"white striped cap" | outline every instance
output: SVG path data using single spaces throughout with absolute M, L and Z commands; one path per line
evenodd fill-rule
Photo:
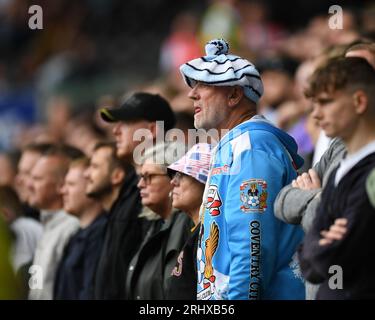
M 209 85 L 222 86 L 239 86 L 243 87 L 245 95 L 252 101 L 257 103 L 263 93 L 263 84 L 259 73 L 253 64 L 247 60 L 235 55 L 228 54 L 229 46 L 227 42 L 223 39 L 216 39 L 208 42 L 205 47 L 206 52 L 206 56 L 201 57 L 190 61 L 180 66 L 180 72 L 182 73 L 185 83 L 193 88 L 197 80 L 203 82 Z

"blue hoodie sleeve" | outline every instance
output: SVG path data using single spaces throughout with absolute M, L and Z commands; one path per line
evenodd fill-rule
M 286 167 L 281 160 L 261 150 L 250 149 L 243 152 L 234 161 L 226 190 L 225 215 L 227 230 L 228 243 L 230 250 L 230 276 L 228 292 L 228 299 L 261 299 L 263 294 L 267 292 L 272 277 L 276 271 L 278 247 L 278 238 L 281 222 L 274 217 L 273 204 L 278 193 L 286 181 Z

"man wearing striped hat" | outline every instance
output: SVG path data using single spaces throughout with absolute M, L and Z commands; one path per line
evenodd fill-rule
M 257 103 L 263 92 L 263 85 L 259 74 L 254 65 L 238 56 L 228 54 L 229 46 L 224 39 L 209 41 L 206 46 L 206 56 L 188 62 L 179 67 L 186 83 L 192 88 L 188 96 L 193 100 L 195 127 L 201 129 L 215 129 L 219 131 L 220 140 L 213 151 L 209 175 L 207 180 L 200 217 L 202 223 L 198 245 L 201 253 L 197 258 L 198 279 L 197 299 L 304 299 L 304 285 L 300 274 L 295 252 L 303 237 L 303 230 L 298 226 L 287 225 L 274 217 L 273 202 L 281 188 L 292 181 L 297 175 L 296 169 L 302 165 L 303 161 L 297 154 L 297 146 L 294 139 L 257 114 Z

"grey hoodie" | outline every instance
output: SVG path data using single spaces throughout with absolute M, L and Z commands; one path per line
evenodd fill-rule
M 332 171 L 338 166 L 346 151 L 344 144 L 340 139 L 336 138 L 332 140 L 329 148 L 323 155 L 318 163 L 312 168 L 317 172 L 322 184 L 322 188 L 311 190 L 302 190 L 297 188 L 293 188 L 291 184 L 288 185 L 283 188 L 278 195 L 274 204 L 274 210 L 275 216 L 286 223 L 295 224 L 301 224 L 305 232 L 309 230 L 315 217 L 317 209 L 320 203 L 320 197 L 322 189 L 324 188 Z M 313 300 L 317 291 L 318 286 L 306 283 L 306 300 Z

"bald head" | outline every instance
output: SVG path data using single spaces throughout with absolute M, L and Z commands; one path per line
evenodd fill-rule
M 68 170 L 69 164 L 69 159 L 62 155 L 42 155 L 37 161 L 31 172 L 31 176 L 29 188 L 30 192 L 30 196 L 29 201 L 30 205 L 42 210 L 56 210 L 62 208 L 62 196 L 60 191 L 63 184 L 65 175 Z

